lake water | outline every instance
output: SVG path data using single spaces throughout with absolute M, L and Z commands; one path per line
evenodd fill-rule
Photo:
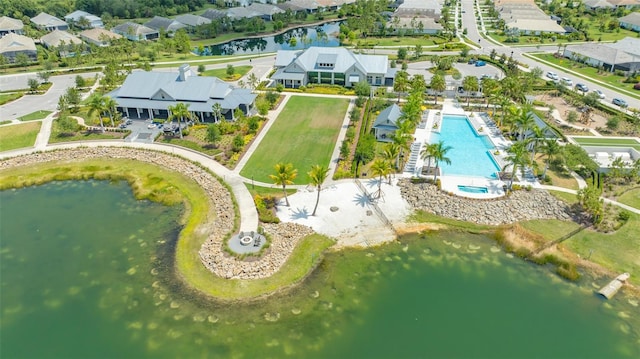
M 607 303 L 594 295 L 589 278 L 582 287 L 567 283 L 546 270 L 506 255 L 483 236 L 452 232 L 403 238 L 402 242 L 368 250 L 347 250 L 330 254 L 304 284 L 285 294 L 249 304 L 218 303 L 186 288 L 174 274 L 171 260 L 180 210 L 134 199 L 126 183 L 90 182 L 58 182 L 36 187 L 0 192 L 0 257 L 1 283 L 0 358 L 82 358 L 93 357 L 142 358 L 147 357 L 342 358 L 469 357 L 511 358 L 558 357 L 589 358 L 640 357 L 639 311 L 623 292 Z
M 236 40 L 217 45 L 207 46 L 203 55 L 231 55 L 254 54 L 269 52 L 275 52 L 279 50 L 293 50 L 304 49 L 312 46 L 321 47 L 336 47 L 340 45 L 340 41 L 337 37 L 339 33 L 339 22 L 332 22 L 317 26 L 303 27 L 290 30 L 278 35 Z M 291 38 L 295 38 L 295 45 L 291 42 Z

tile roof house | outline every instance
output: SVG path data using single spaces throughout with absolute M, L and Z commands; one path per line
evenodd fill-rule
M 367 55 L 355 54 L 346 48 L 338 47 L 331 48 L 327 47 L 311 47 L 302 51 L 281 50 L 277 52 L 275 66 L 277 70 L 271 78 L 288 88 L 297 88 L 311 84 L 332 84 L 350 87 L 361 81 L 365 81 L 374 86 L 393 86 L 396 70 L 388 66 L 388 57 L 384 55 Z
M 26 55 L 33 61 L 37 60 L 37 49 L 34 40 L 26 36 L 13 33 L 10 33 L 0 38 L 0 55 L 4 56 L 10 63 L 15 62 L 16 57 L 20 52 Z
M 112 98 L 118 103 L 118 110 L 130 118 L 168 118 L 169 114 L 168 107 L 181 103 L 189 104 L 189 110 L 203 122 L 215 122 L 215 116 L 212 108 L 215 103 L 220 104 L 224 118 L 228 120 L 235 120 L 234 113 L 238 108 L 246 114 L 252 113 L 257 95 L 246 89 L 236 88 L 217 78 L 196 76 L 190 69 L 189 65 L 185 64 L 180 67 L 178 72 L 172 72 L 136 71 L 128 75 L 122 86 L 107 95 Z
M 42 12 L 29 20 L 38 28 L 42 30 L 50 31 L 59 30 L 68 30 L 69 26 L 66 22 L 52 15 Z
M 105 26 L 101 18 L 97 16 L 81 10 L 77 10 L 69 14 L 64 17 L 65 21 L 72 24 L 84 29 L 89 28 L 101 28 Z
M 75 50 L 73 46 L 74 45 L 84 44 L 82 40 L 75 36 L 65 31 L 55 30 L 41 37 L 41 42 L 46 48 L 51 49 L 57 49 L 61 57 L 67 57 L 73 55 Z
M 156 40 L 159 36 L 159 32 L 146 26 L 132 22 L 126 22 L 111 29 L 111 31 L 133 41 L 148 40 Z
M 401 108 L 396 104 L 394 104 L 381 111 L 374 122 L 372 127 L 377 141 L 386 142 L 392 142 L 392 137 L 395 132 L 398 128 L 397 121 L 401 117 L 402 113 Z
M 184 14 L 176 17 L 175 20 L 187 26 L 188 27 L 194 27 L 205 24 L 210 24 L 212 20 L 206 17 L 205 17 L 192 14 Z
M 178 30 L 186 27 L 186 25 L 179 22 L 175 20 L 158 16 L 154 16 L 150 21 L 144 23 L 144 26 L 158 31 L 162 30 L 169 34 L 174 33 Z
M 122 38 L 122 36 L 113 32 L 100 28 L 95 28 L 91 29 L 85 30 L 79 33 L 80 38 L 88 43 L 91 43 L 101 47 L 108 46 L 111 40 L 116 40 Z
M 24 32 L 24 25 L 22 21 L 18 19 L 11 18 L 3 15 L 0 19 L 0 38 L 9 33 L 14 33 L 22 35 Z
M 640 32 L 640 13 L 636 12 L 633 12 L 629 14 L 618 19 L 620 26 L 621 27 L 632 30 L 633 31 Z

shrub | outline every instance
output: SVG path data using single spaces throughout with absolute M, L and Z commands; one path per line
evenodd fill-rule
M 238 134 L 233 138 L 232 145 L 232 151 L 238 153 L 236 152 L 240 152 L 243 148 L 245 143 L 244 142 L 244 138 L 242 135 Z
M 280 223 L 279 219 L 271 209 L 274 208 L 276 201 L 275 197 L 272 196 L 262 197 L 259 195 L 255 195 L 254 200 L 258 213 L 260 221 L 264 223 Z
M 623 210 L 618 214 L 618 220 L 625 223 L 629 220 L 631 215 L 629 211 Z
M 281 92 L 284 90 L 284 86 L 283 85 L 279 83 L 279 84 L 276 85 L 276 91 L 280 93 Z

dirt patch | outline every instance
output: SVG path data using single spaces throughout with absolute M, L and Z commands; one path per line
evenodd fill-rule
M 558 111 L 562 119 L 566 121 L 569 113 L 574 110 L 578 115 L 578 121 L 573 124 L 579 126 L 587 128 L 595 129 L 599 127 L 603 128 L 606 127 L 607 117 L 599 111 L 593 110 L 590 117 L 590 122 L 586 123 L 579 122 L 581 113 L 579 108 L 568 103 L 564 98 L 547 94 L 546 94 L 536 96 L 536 100 L 546 103 L 549 106 L 553 105 Z

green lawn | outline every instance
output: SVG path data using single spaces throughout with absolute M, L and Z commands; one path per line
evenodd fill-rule
M 53 112 L 51 111 L 39 110 L 34 112 L 33 112 L 23 116 L 19 117 L 18 120 L 23 121 L 28 121 L 39 120 L 43 119 Z
M 581 74 L 585 79 L 596 80 L 604 82 L 605 86 L 615 91 L 626 90 L 625 94 L 640 99 L 640 95 L 637 90 L 632 89 L 634 84 L 630 83 L 624 83 L 625 77 L 619 76 L 609 72 L 598 73 L 598 69 L 585 65 L 576 63 L 576 62 L 566 58 L 556 58 L 551 54 L 529 54 L 528 56 L 549 62 L 551 65 L 561 69 L 567 69 Z
M 573 137 L 574 141 L 583 146 L 613 146 L 628 147 L 632 147 L 640 151 L 640 142 L 632 138 L 625 139 L 615 138 L 597 137 L 583 138 L 579 138 Z
M 635 208 L 640 209 L 640 188 L 637 188 L 626 192 L 620 196 L 619 196 L 617 200 L 622 203 L 631 206 Z
M 269 175 L 273 173 L 274 165 L 279 162 L 290 163 L 299 171 L 295 184 L 307 184 L 309 181 L 307 173 L 313 165 L 319 164 L 328 167 L 348 105 L 348 100 L 331 98 L 292 96 L 283 110 L 241 172 L 244 177 L 253 178 L 257 181 L 272 183 Z
M 0 152 L 5 151 L 33 146 L 40 130 L 41 124 L 40 122 L 29 123 L 0 127 Z
M 227 76 L 227 68 L 215 69 L 207 70 L 202 73 L 202 76 L 210 76 L 219 78 L 225 80 L 236 80 L 244 75 L 252 69 L 252 66 L 234 66 L 235 71 L 233 76 Z
M 3 105 L 7 103 L 15 100 L 22 97 L 25 94 L 21 93 L 11 93 L 9 94 L 0 94 L 0 105 Z

